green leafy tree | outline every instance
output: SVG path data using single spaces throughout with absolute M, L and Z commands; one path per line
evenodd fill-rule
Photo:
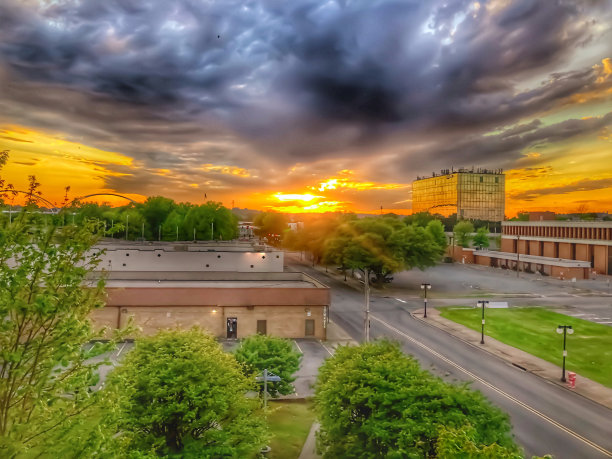
M 457 245 L 465 248 L 469 246 L 472 239 L 472 234 L 474 231 L 474 227 L 471 222 L 466 220 L 462 220 L 457 223 L 453 228 L 455 238 Z
M 320 369 L 315 391 L 316 410 L 321 427 L 318 437 L 319 446 L 325 458 L 348 457 L 385 457 L 412 458 L 435 457 L 439 442 L 441 428 L 457 429 L 467 424 L 471 425 L 470 438 L 478 447 L 496 444 L 511 451 L 519 451 L 512 440 L 508 417 L 492 405 L 478 392 L 470 390 L 466 385 L 454 385 L 448 384 L 421 369 L 416 361 L 402 353 L 397 344 L 383 341 L 354 347 L 339 347 L 334 356 L 327 359 Z
M 127 456 L 136 457 L 156 457 L 160 456 L 182 458 L 219 457 L 252 457 L 265 444 L 267 437 L 266 426 L 257 399 L 247 398 L 247 392 L 255 388 L 255 379 L 244 376 L 240 366 L 233 356 L 224 352 L 213 337 L 195 328 L 188 331 L 173 330 L 163 331 L 154 336 L 138 339 L 135 347 L 109 377 L 108 389 L 116 393 L 119 405 L 118 422 L 119 441 Z
M 296 379 L 293 375 L 299 368 L 301 355 L 294 347 L 292 341 L 286 339 L 258 334 L 245 338 L 235 353 L 236 360 L 244 365 L 245 373 L 250 376 L 259 376 L 266 369 L 281 378 L 280 382 L 268 382 L 268 391 L 271 396 L 275 397 L 280 394 L 285 395 L 293 393 L 294 389 L 292 383 Z M 263 384 L 259 390 L 263 391 Z
M 139 209 L 146 221 L 149 232 L 152 236 L 158 236 L 158 232 L 161 226 L 170 214 L 176 208 L 176 203 L 171 199 L 160 196 L 156 196 L 152 197 L 148 197 L 143 204 L 139 205 Z
M 514 448 L 503 447 L 496 443 L 489 445 L 478 444 L 476 440 L 477 434 L 474 428 L 471 425 L 467 424 L 456 428 L 450 428 L 446 426 L 440 426 L 438 440 L 436 447 L 436 457 L 440 459 L 523 459 L 523 455 Z
M 88 276 L 100 261 L 87 253 L 97 240 L 100 229 L 99 225 L 87 221 L 82 225 L 69 225 L 61 229 L 46 222 L 40 214 L 24 211 L 10 224 L 6 221 L 0 228 L 0 315 L 4 320 L 0 321 L 0 457 L 10 457 L 47 444 L 57 429 L 65 428 L 80 414 L 84 413 L 95 404 L 98 394 L 90 391 L 89 386 L 95 383 L 97 367 L 102 363 L 92 364 L 88 359 L 111 348 L 113 344 L 84 347 L 90 340 L 103 337 L 92 329 L 89 315 L 94 309 L 103 307 L 103 280 L 95 281 L 88 280 Z
M 447 238 L 445 232 L 444 226 L 441 221 L 437 220 L 431 220 L 426 224 L 426 229 L 431 235 L 438 246 L 444 251 L 447 246 Z
M 285 231 L 288 229 L 288 219 L 286 215 L 275 212 L 264 212 L 255 216 L 253 223 L 255 227 L 255 234 L 261 238 L 266 237 L 271 244 L 279 244 Z
M 474 246 L 476 246 L 482 248 L 488 248 L 490 244 L 490 242 L 488 236 L 488 232 L 487 228 L 483 227 L 479 228 L 474 236 L 473 241 Z

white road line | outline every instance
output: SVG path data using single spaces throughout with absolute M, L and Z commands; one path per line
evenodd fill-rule
M 116 357 L 118 358 L 124 349 L 127 343 L 128 342 L 124 342 L 122 346 L 118 352 Z
M 320 340 L 319 342 L 324 349 L 331 355 L 329 356 L 333 356 L 334 355 Z
M 406 303 L 406 301 L 398 298 L 395 298 L 396 300 L 402 303 Z
M 295 339 L 294 342 L 300 353 L 304 354 L 301 348 Z
M 419 341 L 378 318 L 370 314 L 371 318 L 425 350 L 452 366 L 456 368 L 472 378 L 525 409 L 545 420 L 556 427 L 593 448 L 608 457 L 612 458 L 612 452 L 607 450 L 586 438 L 566 427 L 543 413 L 542 413 L 483 379 L 432 349 Z

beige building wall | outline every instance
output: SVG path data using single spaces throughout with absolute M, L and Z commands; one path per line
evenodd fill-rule
M 197 326 L 218 337 L 225 338 L 227 334 L 227 318 L 237 318 L 237 337 L 241 338 L 257 333 L 257 321 L 266 321 L 266 334 L 286 338 L 306 338 L 306 320 L 313 320 L 314 334 L 308 337 L 326 339 L 326 306 L 320 305 L 285 306 L 254 306 L 250 307 L 238 306 L 167 306 L 108 306 L 103 309 L 94 311 L 91 316 L 96 331 L 106 327 L 108 337 L 114 329 L 126 327 L 131 320 L 136 332 L 129 337 L 134 337 L 140 334 L 147 335 L 154 334 L 160 330 L 174 328 L 187 329 Z

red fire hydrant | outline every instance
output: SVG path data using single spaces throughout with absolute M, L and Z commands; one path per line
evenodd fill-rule
M 575 388 L 576 380 L 576 373 L 574 372 L 568 372 L 568 385 L 570 389 L 574 389 Z

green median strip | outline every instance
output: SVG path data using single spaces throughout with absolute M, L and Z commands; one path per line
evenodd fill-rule
M 612 388 L 612 327 L 587 321 L 541 308 L 485 309 L 485 335 L 490 336 L 504 343 L 560 366 L 562 365 L 563 336 L 556 333 L 557 325 L 571 325 L 575 333 L 567 336 L 567 348 L 568 354 L 566 362 L 567 369 Z M 455 307 L 439 308 L 441 316 L 479 332 L 481 331 L 481 308 L 462 309 Z

